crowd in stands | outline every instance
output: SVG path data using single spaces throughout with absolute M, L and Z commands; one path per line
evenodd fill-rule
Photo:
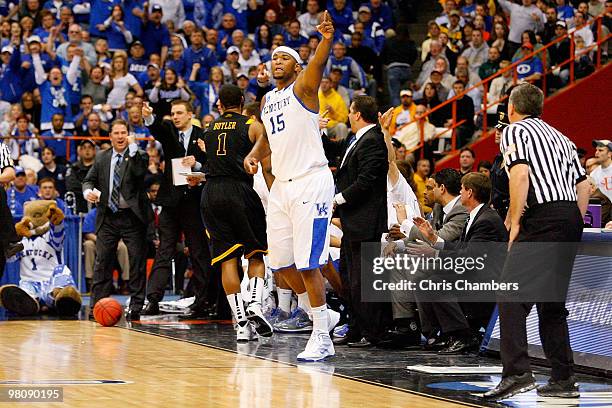
M 612 1 L 520 0 L 440 0 L 441 14 L 427 24 L 426 38 L 420 45 L 411 40 L 409 24 L 402 19 L 402 1 L 371 0 L 365 3 L 343 0 L 314 1 L 210 0 L 8 0 L 0 3 L 0 134 L 18 165 L 14 183 L 8 190 L 8 202 L 14 214 L 21 215 L 24 202 L 35 198 L 56 199 L 63 209 L 65 193 L 74 192 L 76 213 L 88 213 L 86 219 L 96 218 L 82 195 L 81 184 L 100 149 L 107 149 L 109 124 L 116 118 L 125 119 L 149 156 L 147 186 L 153 199 L 164 164 L 163 152 L 143 122 L 142 105 L 148 101 L 158 115 L 168 115 L 173 100 L 190 100 L 195 107 L 196 123 L 204 127 L 218 116 L 217 99 L 222 84 L 233 83 L 243 90 L 246 103 L 257 102 L 272 88 L 270 53 L 281 44 L 295 49 L 306 65 L 321 39 L 316 29 L 321 11 L 328 10 L 336 27 L 335 40 L 319 92 L 322 133 L 339 141 L 349 137 L 348 109 L 354 96 L 366 94 L 378 98 L 380 106 L 394 107 L 390 131 L 396 160 L 414 166 L 397 165 L 413 187 L 425 215 L 435 203 L 445 206 L 459 195 L 460 173 L 431 175 L 433 159 L 450 148 L 449 142 L 439 143 L 435 136 L 456 125 L 456 148 L 462 148 L 478 135 L 482 125 L 483 87 L 464 91 L 574 29 L 574 56 L 567 38 L 548 49 L 546 57 L 535 55 L 492 81 L 488 89 L 488 101 L 498 101 L 517 80 L 541 85 L 545 74 L 549 89 L 560 89 L 569 82 L 569 66 L 560 64 L 574 57 L 576 64 L 575 75 L 578 79 L 594 71 L 594 41 L 611 31 Z M 476 163 L 474 153 L 468 148 L 461 152 L 461 174 L 476 171 L 490 175 L 493 158 Z M 87 278 L 92 276 L 94 232 L 84 228 Z M 609 170 L 612 144 L 599 147 L 595 163 Z M 425 196 L 430 183 L 447 188 L 438 199 L 426 203 Z M 455 120 L 450 104 L 426 117 L 429 111 L 458 95 Z M 124 270 L 126 249 L 120 245 L 118 255 L 123 280 L 127 280 L 129 271 Z M 415 160 L 423 131 L 425 160 Z M 600 194 L 595 171 L 593 193 L 612 199 L 610 190 Z M 492 128 L 497 109 L 494 105 L 485 112 Z M 589 21 L 604 14 L 601 33 Z M 148 239 L 153 253 L 158 242 L 153 229 Z M 331 166 L 338 165 L 339 157 L 329 157 Z M 607 47 L 602 44 L 602 57 L 607 58 Z

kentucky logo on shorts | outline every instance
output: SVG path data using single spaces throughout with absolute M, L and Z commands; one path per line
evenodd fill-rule
M 319 218 L 320 217 L 329 215 L 328 214 L 328 207 L 326 203 L 315 203 Z

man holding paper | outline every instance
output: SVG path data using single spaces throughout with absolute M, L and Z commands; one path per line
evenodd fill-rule
M 205 317 L 206 307 L 205 289 L 209 284 L 209 266 L 211 261 L 199 207 L 202 188 L 201 184 L 202 178 L 184 175 L 193 172 L 200 172 L 207 158 L 197 144 L 198 139 L 203 138 L 203 129 L 192 125 L 193 109 L 188 101 L 176 100 L 171 103 L 171 120 L 165 120 L 159 115 L 155 115 L 152 108 L 146 102 L 141 110 L 144 121 L 151 133 L 162 145 L 165 158 L 165 169 L 155 203 L 163 208 L 159 218 L 159 226 L 160 242 L 149 280 L 147 295 L 149 302 L 142 315 L 159 315 L 159 303 L 163 298 L 164 292 L 171 270 L 171 261 L 176 251 L 176 244 L 183 231 L 194 271 L 193 277 L 196 299 L 187 318 Z
M 97 301 L 111 295 L 113 280 L 113 265 L 118 243 L 122 239 L 127 246 L 130 265 L 129 290 L 131 296 L 129 309 L 126 316 L 127 320 L 138 320 L 144 303 L 146 279 L 145 259 L 146 253 L 146 228 L 153 216 L 145 190 L 144 181 L 148 163 L 148 156 L 143 151 L 139 151 L 134 137 L 128 135 L 128 123 L 123 120 L 115 120 L 111 125 L 110 137 L 112 148 L 98 153 L 95 162 L 84 179 L 82 187 L 84 197 L 88 202 L 98 204 L 95 233 L 97 234 L 96 247 L 96 258 L 93 277 L 91 311 Z

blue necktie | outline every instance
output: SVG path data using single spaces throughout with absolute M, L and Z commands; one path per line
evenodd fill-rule
M 352 144 L 356 141 L 356 136 L 354 133 L 349 139 L 348 141 L 347 150 L 349 149 Z
M 184 146 L 185 134 L 182 132 L 180 132 L 179 135 L 179 143 L 180 143 L 183 148 Z
M 113 212 L 115 212 L 119 209 L 120 197 L 120 169 L 122 161 L 122 155 L 117 153 L 116 157 L 116 161 L 113 173 L 113 187 L 111 195 L 111 200 L 110 207 Z

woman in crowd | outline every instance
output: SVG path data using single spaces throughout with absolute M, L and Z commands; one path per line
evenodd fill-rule
M 118 110 L 122 108 L 127 94 L 130 89 L 133 89 L 139 97 L 143 95 L 143 90 L 134 76 L 128 73 L 127 54 L 118 52 L 113 56 L 110 74 L 106 76 L 101 83 L 111 89 L 111 90 L 107 98 L 107 104 L 114 110 Z
M 175 100 L 189 101 L 191 96 L 182 78 L 178 76 L 175 70 L 171 68 L 167 68 L 162 79 L 157 82 L 149 95 L 149 99 L 156 113 L 161 116 L 170 115 L 171 109 L 171 103 Z
M 502 23 L 495 23 L 493 31 L 488 42 L 489 47 L 497 47 L 500 51 L 500 60 L 510 60 L 508 41 L 508 30 L 506 25 Z
M 101 31 L 105 32 L 108 43 L 108 46 L 111 52 L 122 50 L 126 50 L 128 45 L 133 41 L 132 33 L 127 29 L 124 20 L 124 9 L 119 5 L 115 5 L 112 10 L 112 14 L 103 24 L 99 24 L 97 28 Z

